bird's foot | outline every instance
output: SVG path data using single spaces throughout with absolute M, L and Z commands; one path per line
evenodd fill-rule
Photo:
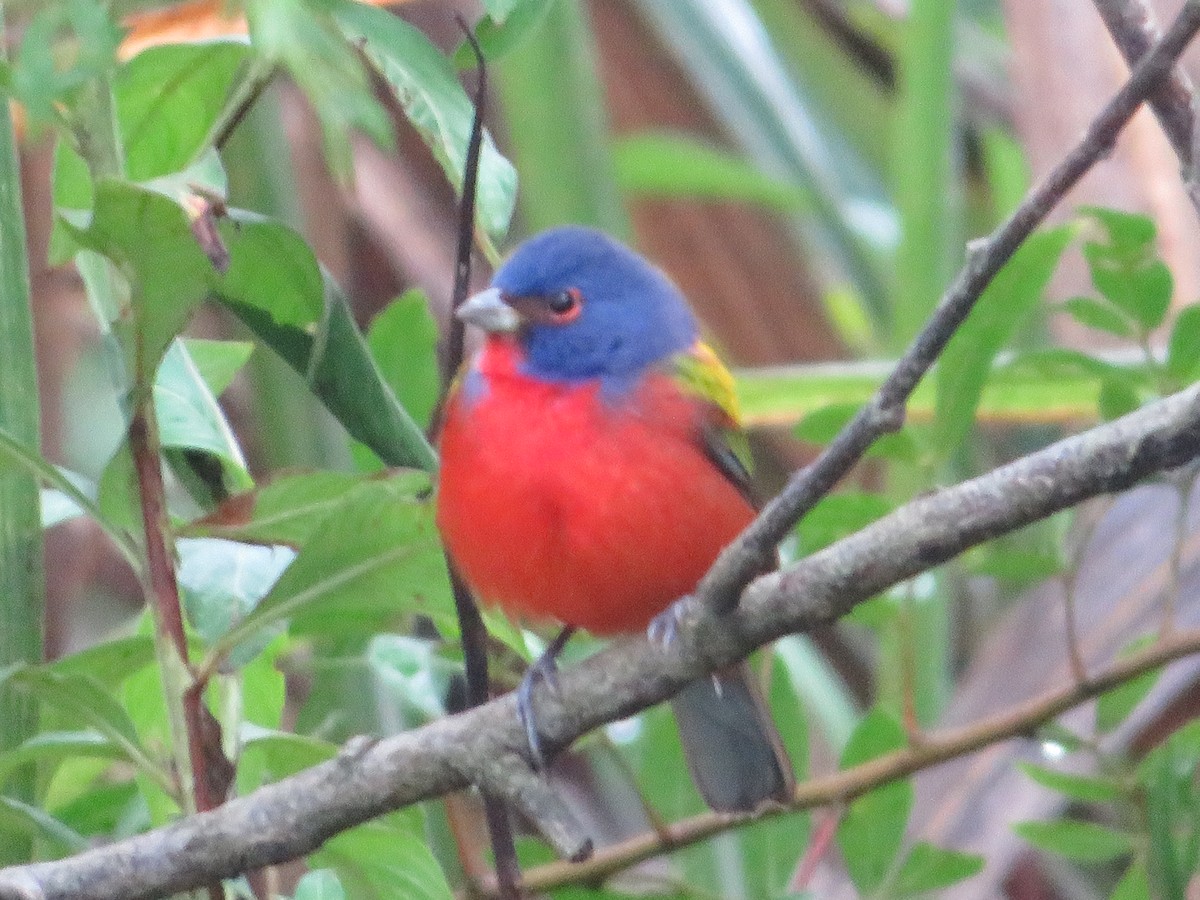
M 544 682 L 553 695 L 557 696 L 559 692 L 557 657 L 575 629 L 570 627 L 563 629 L 542 654 L 526 671 L 516 691 L 518 716 L 525 731 L 531 759 L 536 770 L 543 771 L 547 768 L 546 756 L 543 750 L 541 737 L 537 728 L 533 706 L 533 692 L 538 682 Z
M 672 604 L 652 619 L 647 629 L 647 637 L 650 642 L 664 649 L 669 648 L 675 641 L 679 635 L 680 627 L 693 601 L 691 596 L 686 596 Z

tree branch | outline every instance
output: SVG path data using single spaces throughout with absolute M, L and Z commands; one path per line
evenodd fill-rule
M 1110 152 L 1121 129 L 1148 95 L 1170 74 L 1172 65 L 1200 28 L 1200 2 L 1189 0 L 1162 39 L 1139 61 L 1128 81 L 1092 122 L 1082 140 L 992 235 L 969 246 L 966 263 L 930 318 L 876 394 L 813 463 L 794 476 L 781 493 L 768 503 L 755 521 L 723 552 L 701 584 L 697 594 L 717 612 L 726 612 L 736 604 L 742 588 L 768 564 L 776 546 L 793 526 L 856 465 L 871 444 L 880 436 L 903 425 L 905 403 L 996 274 L 1068 190 L 1101 158 Z
M 1062 441 L 983 476 L 915 500 L 859 532 L 786 569 L 755 579 L 738 609 L 720 619 L 694 603 L 680 621 L 680 639 L 665 651 L 638 639 L 625 640 L 561 674 L 559 697 L 546 695 L 538 713 L 545 740 L 563 746 L 588 731 L 659 702 L 699 675 L 735 661 L 773 639 L 838 618 L 858 603 L 977 544 L 1098 495 L 1124 489 L 1148 475 L 1178 466 L 1200 455 L 1200 388 L 1200 384 L 1110 423 Z M 0 872 L 0 898 L 51 900 L 135 900 L 166 895 L 309 853 L 337 833 L 390 810 L 488 780 L 493 761 L 528 752 L 511 694 L 484 705 L 372 744 L 355 743 L 337 758 L 225 804 L 157 830 L 63 860 L 18 866 Z

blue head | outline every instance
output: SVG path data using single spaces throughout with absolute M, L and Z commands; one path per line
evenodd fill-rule
M 679 291 L 662 272 L 624 245 L 595 230 L 571 226 L 548 230 L 522 243 L 494 275 L 491 289 L 473 298 L 460 309 L 459 316 L 490 331 L 515 331 L 525 353 L 525 372 L 541 379 L 573 381 L 600 378 L 608 390 L 619 390 L 635 381 L 648 367 L 692 345 L 697 337 L 696 323 Z

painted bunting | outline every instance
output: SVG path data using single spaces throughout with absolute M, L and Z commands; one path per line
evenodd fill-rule
M 459 318 L 488 332 L 481 350 L 465 367 L 448 398 L 440 440 L 441 466 L 437 520 L 450 555 L 477 596 L 524 620 L 556 620 L 567 627 L 522 682 L 518 700 L 535 757 L 540 754 L 530 697 L 536 679 L 553 675 L 555 655 L 576 627 L 601 636 L 642 631 L 677 599 L 692 591 L 718 554 L 754 517 L 745 468 L 737 451 L 741 436 L 731 375 L 699 337 L 696 322 L 680 292 L 663 273 L 629 248 L 595 230 L 567 226 L 543 232 L 522 244 L 496 272 L 491 286 L 459 307 Z M 767 799 L 786 800 L 793 786 L 791 764 L 743 665 L 691 684 L 672 700 L 693 779 L 711 808 L 748 811 Z

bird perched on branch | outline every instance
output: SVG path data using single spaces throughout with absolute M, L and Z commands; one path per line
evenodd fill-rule
M 448 399 L 440 441 L 441 465 L 437 518 L 446 546 L 462 575 L 480 598 L 519 618 L 557 621 L 567 626 L 523 680 L 517 699 L 535 757 L 541 752 L 532 710 L 533 688 L 537 680 L 553 677 L 555 654 L 577 627 L 601 636 L 642 631 L 675 600 L 692 591 L 722 549 L 754 518 L 747 473 L 737 450 L 742 442 L 731 376 L 705 344 L 682 295 L 664 274 L 626 246 L 594 230 L 567 226 L 541 233 L 521 245 L 495 274 L 491 287 L 461 305 L 458 316 L 488 333 L 483 347 L 463 371 Z M 794 784 L 790 763 L 744 665 L 689 685 L 672 701 L 692 775 L 709 806 L 724 811 L 752 809 L 767 799 L 786 801 Z

